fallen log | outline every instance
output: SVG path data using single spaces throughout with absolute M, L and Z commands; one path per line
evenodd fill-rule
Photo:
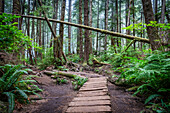
M 45 74 L 49 76 L 54 75 L 60 75 L 65 76 L 70 78 L 74 78 L 78 76 L 79 75 L 73 75 L 75 74 L 65 72 L 57 71 L 56 72 L 52 71 L 44 71 L 44 75 Z
M 99 65 L 99 66 L 106 65 L 111 65 L 106 63 L 100 62 L 94 57 L 92 61 L 94 66 Z

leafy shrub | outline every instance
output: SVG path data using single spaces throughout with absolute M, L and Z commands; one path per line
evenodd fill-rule
M 65 78 L 61 78 L 57 77 L 56 82 L 58 84 L 66 84 L 68 82 Z
M 21 49 L 21 47 L 25 46 L 25 48 L 27 47 L 26 44 L 28 45 L 32 45 L 31 40 L 30 38 L 24 35 L 24 33 L 22 33 L 22 31 L 18 29 L 18 27 L 14 26 L 19 23 L 16 22 L 12 23 L 12 22 L 15 18 L 19 18 L 19 16 L 8 14 L 2 13 L 4 14 L 0 15 L 0 21 L 1 19 L 0 24 L 0 49 L 5 51 L 8 52 L 13 52 L 14 50 L 17 51 L 20 49 Z M 3 24 L 4 23 L 6 24 Z
M 71 54 L 73 55 L 69 55 L 67 58 L 68 61 L 71 61 L 77 63 L 81 60 L 80 59 L 79 55 L 75 54 Z
M 125 83 L 134 85 L 139 87 L 135 93 L 133 94 L 135 95 L 137 94 L 144 95 L 146 98 L 145 104 L 150 103 L 150 101 L 154 102 L 156 103 L 161 101 L 162 100 L 166 101 L 164 102 L 169 102 L 170 88 L 169 90 L 170 82 L 170 53 L 168 52 L 166 52 L 154 51 L 153 54 L 147 56 L 142 60 L 137 58 L 131 57 L 124 57 L 125 60 L 126 58 L 126 63 L 123 65 L 121 77 L 118 79 L 124 79 L 125 81 Z
M 74 90 L 77 90 L 83 86 L 84 84 L 88 79 L 86 78 L 84 78 L 77 76 L 75 77 L 74 78 L 75 81 L 72 82 L 72 84 L 74 88 Z
M 45 51 L 40 50 L 42 51 L 41 52 L 43 55 L 43 59 L 38 58 L 40 59 L 38 59 L 38 63 L 37 64 L 40 70 L 43 70 L 52 65 L 55 65 L 54 61 L 54 57 L 52 53 L 53 49 L 54 48 L 50 48 Z
M 39 86 L 37 86 L 32 83 L 37 81 L 31 80 L 31 76 L 27 76 L 25 77 L 21 76 L 24 74 L 28 74 L 27 72 L 28 70 L 30 71 L 32 70 L 27 69 L 22 70 L 22 66 L 20 65 L 10 65 L 8 64 L 4 66 L 0 66 L 1 73 L 0 80 L 0 100 L 3 101 L 7 101 L 7 99 L 9 104 L 8 109 L 9 107 L 8 112 L 11 113 L 12 113 L 13 110 L 15 105 L 15 101 L 17 101 L 21 103 L 28 103 L 29 101 L 27 94 L 28 93 L 38 94 L 35 92 L 37 91 L 43 91 L 37 87 Z

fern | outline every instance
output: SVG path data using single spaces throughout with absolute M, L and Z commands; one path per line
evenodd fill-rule
M 146 104 L 152 100 L 157 97 L 158 97 L 162 96 L 158 94 L 152 94 L 154 95 L 150 95 L 145 101 L 145 105 Z
M 12 113 L 15 105 L 15 100 L 14 102 L 15 99 L 14 94 L 10 92 L 4 92 L 3 94 L 7 95 L 8 99 L 9 106 L 8 113 Z
M 20 69 L 23 67 L 20 65 L 7 65 L 3 66 L 0 66 L 4 74 L 3 75 L 0 79 L 0 96 L 3 97 L 5 94 L 8 97 L 9 109 L 8 108 L 9 113 L 11 113 L 13 111 L 15 102 L 15 98 L 20 102 L 25 102 L 24 100 L 26 99 L 28 103 L 28 98 L 27 93 L 34 93 L 36 91 L 43 91 L 37 87 L 39 86 L 34 85 L 33 82 L 37 82 L 35 80 L 31 80 L 31 76 L 25 77 L 27 79 L 23 79 L 25 78 L 21 76 L 24 74 L 28 74 L 27 71 L 29 70 L 30 72 L 30 69 L 23 69 L 25 70 Z M 29 85 L 34 86 L 34 88 L 33 89 L 29 89 L 28 86 Z M 3 98 L 1 98 L 2 101 Z

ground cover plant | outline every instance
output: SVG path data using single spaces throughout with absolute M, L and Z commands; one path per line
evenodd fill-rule
M 39 91 L 43 91 L 40 89 L 39 89 L 37 85 L 34 85 L 35 80 L 32 80 L 30 74 L 29 76 L 27 71 L 32 71 L 29 69 L 22 69 L 24 68 L 20 65 L 12 65 L 8 64 L 4 66 L 0 66 L 0 101 L 4 101 L 4 102 L 8 101 L 8 113 L 12 113 L 14 109 L 15 105 L 16 102 L 23 103 L 29 103 L 28 93 L 29 94 L 35 94 L 39 95 L 35 92 Z M 26 76 L 23 76 L 23 74 L 26 74 Z
M 136 56 L 132 55 L 127 52 L 123 54 L 113 54 L 109 56 L 113 59 L 108 60 L 112 65 L 115 72 L 119 72 L 121 73 L 119 76 L 113 75 L 113 77 L 118 77 L 117 83 L 120 83 L 125 85 L 129 87 L 129 90 L 131 90 L 135 91 L 134 94 L 135 95 L 143 97 L 145 101 L 143 102 L 145 103 L 147 108 L 157 112 L 169 112 L 170 108 L 169 100 L 170 90 L 169 86 L 170 86 L 170 58 L 170 53 L 169 51 L 165 52 L 158 51 L 154 51 L 148 50 L 150 51 L 145 51 L 143 56 L 137 58 Z

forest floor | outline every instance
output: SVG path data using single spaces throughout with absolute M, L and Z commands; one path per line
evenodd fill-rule
M 35 78 L 39 83 L 40 84 L 36 84 L 44 91 L 39 93 L 40 94 L 42 98 L 41 100 L 37 99 L 37 100 L 34 98 L 38 98 L 38 96 L 30 96 L 36 100 L 32 100 L 30 104 L 24 105 L 21 106 L 23 107 L 19 107 L 14 110 L 14 113 L 65 113 L 65 112 L 67 109 L 68 105 L 77 94 L 78 91 L 73 90 L 72 84 L 70 80 L 69 83 L 60 85 L 56 84 L 55 80 L 48 76 L 43 74 L 41 77 L 37 78 Z M 139 98 L 135 97 L 133 97 L 130 93 L 125 91 L 125 87 L 119 86 L 117 86 L 109 82 L 108 83 L 108 92 L 111 98 L 111 108 L 113 113 L 138 113 L 142 110 L 144 109 L 144 105 L 141 103 Z M 77 72 L 82 76 L 89 77 L 98 76 L 102 76 L 89 71 L 87 72 Z M 76 72 L 71 72 L 74 73 Z

